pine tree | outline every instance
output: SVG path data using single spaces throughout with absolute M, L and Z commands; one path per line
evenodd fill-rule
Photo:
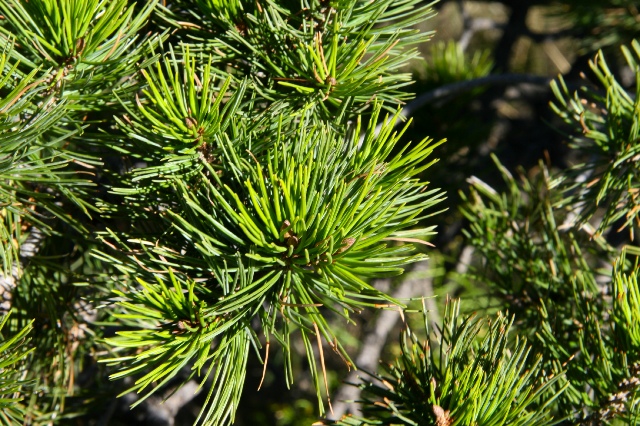
M 5 424 L 53 424 L 86 418 L 119 393 L 134 409 L 152 398 L 168 398 L 187 382 L 196 381 L 204 396 L 196 424 L 227 425 L 236 419 L 252 360 L 262 363 L 262 380 L 276 363 L 287 387 L 294 387 L 301 374 L 310 380 L 321 419 L 331 412 L 331 357 L 340 359 L 343 369 L 356 368 L 345 328 L 365 312 L 383 309 L 403 312 L 408 324 L 402 333 L 398 359 L 362 381 L 362 413 L 324 422 L 345 425 L 640 424 L 640 291 L 637 277 L 639 249 L 633 244 L 640 221 L 640 43 L 632 40 L 638 20 L 594 18 L 600 11 L 572 3 L 563 13 L 578 24 L 574 30 L 612 29 L 616 37 L 584 37 L 590 46 L 607 50 L 591 56 L 592 87 L 576 89 L 569 78 L 558 77 L 551 85 L 555 99 L 551 107 L 570 143 L 571 163 L 559 167 L 540 161 L 533 170 L 515 173 L 494 155 L 496 182 L 470 178 L 470 187 L 455 195 L 427 182 L 438 175 L 437 155 L 448 163 L 450 150 L 442 140 L 420 137 L 408 143 L 411 90 L 412 75 L 407 70 L 433 32 L 417 30 L 434 17 L 436 5 L 414 0 L 143 0 L 1 0 L 0 5 L 0 181 L 1 234 L 0 417 Z M 463 301 L 448 301 L 442 321 L 432 324 L 425 297 L 445 294 L 437 289 L 416 299 L 400 299 L 372 284 L 374 279 L 399 277 L 433 253 L 438 219 L 458 213 L 465 219 L 463 238 L 477 258 L 470 271 L 455 278 L 464 286 L 484 289 L 492 307 L 472 316 Z M 467 59 L 462 44 L 433 44 L 428 74 L 433 86 L 460 93 L 520 77 L 490 72 L 505 66 L 484 52 Z M 629 86 L 606 63 L 612 46 L 619 46 L 636 83 Z M 624 231 L 626 245 L 613 243 L 611 234 Z M 439 96 L 430 92 L 414 102 L 427 103 Z M 613 1 L 600 6 L 608 12 L 622 6 Z M 424 327 L 414 324 L 422 311 Z

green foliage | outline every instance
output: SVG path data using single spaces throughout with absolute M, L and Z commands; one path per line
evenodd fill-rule
M 616 262 L 613 278 L 613 316 L 616 327 L 616 333 L 620 335 L 620 340 L 625 351 L 633 353 L 636 357 L 640 357 L 640 326 L 639 319 L 635 314 L 640 311 L 640 288 L 638 282 L 638 270 L 637 259 L 631 270 L 626 272 L 624 271 L 625 255 Z
M 329 325 L 327 315 L 348 316 L 365 308 L 402 305 L 370 285 L 366 278 L 401 274 L 404 266 L 426 256 L 414 253 L 414 243 L 426 244 L 434 228 L 418 224 L 435 213 L 427 211 L 444 197 L 417 177 L 433 163 L 425 160 L 438 145 L 427 139 L 408 149 L 392 152 L 403 132 L 395 133 L 389 123 L 377 134 L 374 128 L 384 104 L 374 99 L 391 99 L 409 77 L 391 74 L 415 53 L 399 50 L 425 38 L 406 26 L 431 16 L 430 7 L 420 7 L 414 16 L 415 1 L 363 3 L 348 1 L 309 16 L 275 3 L 231 9 L 206 25 L 228 25 L 230 19 L 244 19 L 244 28 L 236 24 L 217 39 L 202 33 L 189 34 L 196 39 L 179 47 L 169 44 L 159 58 L 149 43 L 149 59 L 140 64 L 139 81 L 116 92 L 123 115 L 117 118 L 119 143 L 111 149 L 140 161 L 138 166 L 110 176 L 112 193 L 122 202 L 102 206 L 105 218 L 135 218 L 127 232 L 110 228 L 100 234 L 105 248 L 93 252 L 103 263 L 114 265 L 122 278 L 112 300 L 119 305 L 112 320 L 129 328 L 106 340 L 115 353 L 105 362 L 122 370 L 111 377 L 137 376 L 132 391 L 146 393 L 139 403 L 174 378 L 186 365 L 203 385 L 212 380 L 199 420 L 206 425 L 232 423 L 244 383 L 249 349 L 269 351 L 273 338 L 284 353 L 285 381 L 289 387 L 293 382 L 291 335 L 302 338 L 321 414 L 323 386 L 328 393 L 323 340 L 351 366 L 350 358 Z M 321 84 L 336 78 L 330 90 L 292 92 L 286 81 L 266 81 L 256 74 L 282 75 L 285 71 Z M 287 46 L 267 38 L 297 36 L 300 52 L 280 52 L 277 65 L 267 60 L 268 49 Z M 361 117 L 354 113 L 373 104 L 370 123 L 363 130 Z M 178 3 L 172 11 L 161 9 L 165 20 L 185 12 Z M 322 29 L 306 25 L 320 16 L 327 23 Z M 214 2 L 195 2 L 211 12 L 220 5 Z M 229 46 L 237 46 L 242 55 L 229 54 Z M 339 109 L 329 114 L 325 101 Z
M 582 229 L 571 227 L 573 208 L 562 195 L 562 181 L 551 177 L 543 165 L 535 179 L 523 177 L 519 186 L 509 172 L 498 163 L 507 186 L 505 192 L 499 193 L 482 181 L 473 178 L 469 196 L 461 195 L 465 201 L 463 212 L 471 224 L 467 234 L 470 242 L 481 254 L 482 264 L 473 274 L 474 279 L 486 285 L 495 303 L 517 313 L 515 323 L 520 335 L 528 335 L 536 352 L 543 355 L 543 369 L 557 374 L 564 370 L 566 375 L 555 384 L 556 389 L 566 388 L 556 409 L 563 415 L 598 423 L 620 418 L 630 419 L 637 414 L 635 396 L 638 355 L 632 339 L 633 325 L 623 315 L 631 316 L 635 273 L 623 273 L 625 258 L 615 261 L 618 267 L 611 278 L 604 276 L 611 273 L 593 268 L 594 259 L 614 259 L 616 251 L 586 225 Z M 601 283 L 603 279 L 609 280 L 608 294 L 615 295 L 612 299 L 602 297 Z M 620 399 L 617 390 L 628 393 L 630 399 Z M 583 390 L 586 382 L 592 393 Z M 619 312 L 611 317 L 608 312 Z
M 530 356 L 531 349 L 524 340 L 513 341 L 510 337 L 512 321 L 500 314 L 492 321 L 459 316 L 459 301 L 447 305 L 441 330 L 428 341 L 422 342 L 408 328 L 403 334 L 401 342 L 402 356 L 395 363 L 385 366 L 385 373 L 375 377 L 379 382 L 367 382 L 362 385 L 364 392 L 364 418 L 348 417 L 337 423 L 344 425 L 453 425 L 546 425 L 554 424 L 550 411 L 551 405 L 562 389 L 544 395 L 561 376 L 547 378 L 540 374 L 540 356 Z
M 584 154 L 583 161 L 575 165 L 571 184 L 567 185 L 566 195 L 572 204 L 577 205 L 580 213 L 577 219 L 584 224 L 602 209 L 602 216 L 596 229 L 600 232 L 614 225 L 618 231 L 627 229 L 633 240 L 634 228 L 640 227 L 640 146 L 638 142 L 640 135 L 640 84 L 636 84 L 635 94 L 629 93 L 613 76 L 601 52 L 589 65 L 602 86 L 604 93 L 587 89 L 571 96 L 561 77 L 552 86 L 559 102 L 551 107 L 575 129 L 572 139 L 573 146 Z M 630 49 L 623 45 L 622 50 L 628 64 L 638 80 L 639 76 L 640 44 L 635 39 Z
M 598 366 L 600 371 L 606 371 L 610 374 L 604 377 L 609 380 L 608 390 L 610 394 L 606 403 L 602 403 L 600 410 L 594 417 L 600 421 L 618 418 L 630 424 L 637 422 L 640 417 L 640 350 L 638 315 L 640 311 L 640 286 L 638 280 L 638 258 L 640 251 L 637 247 L 630 247 L 623 250 L 622 255 L 617 259 L 614 267 L 610 291 L 613 299 L 612 318 L 609 322 L 614 335 L 609 337 L 609 341 L 604 345 L 608 349 L 605 360 L 605 368 Z M 629 253 L 636 258 L 630 262 L 626 259 Z
M 181 368 L 191 363 L 193 372 L 192 376 L 201 374 L 202 368 L 207 369 L 202 381 L 202 386 L 213 371 L 213 382 L 206 397 L 211 406 L 203 408 L 204 422 L 208 424 L 222 424 L 233 420 L 241 393 L 250 343 L 259 344 L 249 325 L 247 311 L 235 312 L 231 315 L 215 306 L 210 307 L 198 297 L 195 282 L 188 282 L 185 291 L 170 269 L 169 277 L 173 287 L 169 290 L 161 278 L 157 277 L 157 284 L 149 284 L 139 279 L 141 290 L 134 293 L 115 292 L 124 300 L 120 304 L 126 312 L 116 316 L 140 329 L 120 332 L 118 337 L 107 339 L 108 343 L 121 349 L 132 348 L 149 348 L 136 354 L 107 360 L 110 364 L 119 366 L 130 364 L 130 367 L 111 376 L 116 379 L 144 370 L 148 372 L 136 381 L 134 386 L 127 391 L 143 391 L 150 386 L 155 387 L 162 386 L 177 374 Z M 134 406 L 143 402 L 146 397 L 138 400 Z M 216 348 L 212 350 L 213 341 L 217 339 Z
M 636 17 L 638 13 L 637 4 L 632 0 L 601 0 L 591 5 L 579 0 L 569 0 L 555 6 L 553 15 L 569 18 L 572 24 L 570 31 L 577 35 L 581 53 L 592 52 L 602 49 L 610 48 L 629 43 L 637 36 L 640 29 L 640 25 Z
M 640 415 L 639 406 L 640 400 L 638 375 L 640 358 L 637 347 L 630 336 L 633 331 L 633 324 L 620 316 L 623 311 L 629 313 L 630 303 L 626 292 L 634 293 L 638 283 L 634 281 L 637 263 L 629 265 L 626 260 L 626 253 L 639 254 L 636 246 L 623 249 L 622 255 L 617 259 L 607 293 L 613 296 L 611 300 L 601 300 L 599 293 L 589 292 L 584 285 L 584 277 L 578 274 L 574 281 L 576 314 L 573 320 L 578 326 L 575 335 L 565 339 L 560 339 L 552 323 L 545 323 L 546 329 L 539 336 L 549 349 L 568 360 L 566 364 L 567 377 L 570 384 L 565 395 L 567 403 L 577 408 L 572 415 L 582 423 L 605 424 L 615 424 L 621 421 L 625 424 L 634 424 Z M 585 392 L 584 383 L 588 383 L 590 393 Z
M 554 317 L 570 323 L 576 312 L 566 306 L 574 297 L 574 288 L 569 284 L 578 272 L 584 275 L 586 288 L 591 292 L 598 292 L 596 281 L 597 271 L 593 271 L 590 259 L 607 257 L 613 250 L 601 239 L 591 239 L 591 235 L 585 231 L 577 232 L 565 225 L 572 212 L 572 206 L 566 204 L 558 189 L 562 182 L 561 178 L 553 178 L 542 163 L 534 179 L 522 175 L 519 184 L 513 177 L 494 157 L 507 189 L 501 194 L 479 179 L 471 177 L 469 195 L 462 193 L 462 212 L 469 222 L 469 229 L 464 231 L 469 241 L 482 255 L 483 264 L 475 274 L 478 280 L 491 287 L 490 295 L 501 298 L 509 312 L 519 312 L 517 323 L 533 335 L 546 314 L 539 311 L 541 304 L 554 312 Z
M 167 151 L 175 151 L 179 153 L 192 152 L 204 145 L 212 143 L 212 138 L 220 129 L 221 123 L 229 124 L 228 117 L 234 113 L 233 109 L 225 114 L 221 114 L 220 107 L 229 85 L 229 79 L 218 88 L 212 72 L 210 59 L 205 65 L 202 74 L 196 75 L 196 59 L 191 56 L 187 48 L 178 60 L 172 51 L 163 61 L 164 70 L 158 62 L 155 69 L 141 70 L 149 89 L 142 92 L 151 104 L 148 108 L 141 101 L 137 100 L 139 114 L 131 111 L 133 119 L 131 133 L 139 139 L 150 129 L 151 135 L 144 140 L 152 144 L 156 140 L 164 141 L 166 145 L 159 147 Z M 180 63 L 184 64 L 182 72 L 178 69 Z M 175 140 L 176 146 L 169 142 Z
M 266 0 L 253 6 L 253 2 L 242 2 L 242 13 L 238 2 L 222 14 L 218 13 L 219 3 L 210 1 L 178 2 L 165 11 L 165 19 L 174 26 L 185 27 L 188 35 L 203 43 L 205 52 L 216 51 L 235 69 L 231 74 L 252 80 L 252 87 L 260 98 L 273 102 L 281 102 L 293 109 L 309 110 L 328 121 L 336 117 L 347 118 L 366 109 L 373 100 L 382 100 L 389 109 L 407 99 L 408 95 L 402 88 L 411 82 L 411 75 L 400 71 L 418 52 L 413 46 L 428 39 L 431 33 L 421 33 L 411 27 L 433 16 L 431 5 L 420 5 L 418 0 L 385 0 L 370 2 L 343 0 L 328 3 L 320 0 L 296 2 Z M 186 15 L 198 22 L 195 28 L 183 25 L 181 19 Z M 201 31 L 208 27 L 218 36 L 214 38 Z M 229 72 L 226 66 L 219 68 L 223 75 Z M 198 14 L 190 3 L 200 9 Z
M 246 359 L 250 341 L 256 349 L 262 345 L 248 325 L 252 316 L 260 320 L 260 330 L 268 346 L 272 335 L 284 349 L 286 381 L 291 385 L 290 334 L 298 329 L 304 342 L 319 399 L 322 387 L 310 336 L 315 334 L 319 345 L 321 337 L 350 365 L 350 359 L 328 324 L 321 307 L 349 318 L 349 314 L 364 308 L 400 304 L 367 284 L 363 278 L 401 274 L 403 265 L 425 258 L 421 255 L 412 255 L 412 246 L 402 242 L 423 243 L 433 232 L 432 228 L 414 228 L 419 220 L 429 215 L 423 211 L 442 200 L 442 195 L 414 177 L 431 165 L 424 160 L 437 145 L 426 140 L 403 152 L 390 154 L 399 137 L 389 124 L 376 136 L 373 119 L 361 143 L 358 128 L 350 138 L 337 135 L 323 125 L 298 124 L 292 135 L 277 129 L 266 137 L 278 142 L 263 152 L 245 159 L 242 150 L 250 142 L 240 139 L 218 138 L 219 164 L 204 163 L 200 179 L 189 186 L 177 178 L 173 182 L 173 195 L 182 202 L 162 213 L 172 228 L 173 238 L 163 238 L 155 242 L 136 240 L 140 247 L 149 249 L 147 256 L 136 255 L 136 259 L 168 266 L 198 279 L 183 283 L 169 271 L 175 291 L 159 290 L 140 282 L 146 289 L 134 303 L 121 302 L 127 313 L 121 318 L 138 319 L 140 331 L 119 333 L 121 337 L 107 340 L 117 348 L 150 347 L 134 357 L 118 357 L 109 363 L 128 366 L 114 378 L 136 373 L 142 369 L 152 371 L 137 382 L 133 389 L 141 390 L 153 383 L 154 389 L 175 375 L 193 357 L 195 371 L 210 363 L 209 371 L 220 371 L 222 361 L 232 356 Z M 243 382 L 244 369 L 229 371 L 231 376 L 224 381 L 225 389 L 232 390 L 227 400 L 212 400 L 213 406 L 202 419 L 207 424 L 219 424 L 230 411 L 232 419 Z M 168 298 L 178 304 L 158 314 L 148 308 L 163 309 L 160 301 Z M 185 299 L 181 289 L 184 284 L 192 300 Z M 151 324 L 159 322 L 164 331 L 158 333 Z M 184 323 L 186 328 L 178 332 L 170 328 Z M 374 119 L 381 110 L 378 105 L 374 110 Z M 162 287 L 164 278 L 156 277 Z M 119 291 L 120 300 L 127 295 Z M 195 313 L 190 305 L 199 306 Z
M 18 332 L 8 337 L 4 337 L 2 331 L 8 321 L 10 313 L 3 316 L 0 326 L 0 422 L 4 425 L 19 425 L 24 424 L 27 412 L 25 407 L 22 402 L 23 398 L 20 396 L 26 393 L 27 388 L 32 384 L 22 378 L 24 369 L 24 359 L 28 357 L 33 348 L 29 349 L 26 343 L 27 341 L 26 336 L 32 331 L 32 322 Z
M 460 45 L 453 41 L 445 42 L 441 41 L 431 46 L 430 55 L 424 70 L 425 74 L 425 81 L 434 85 L 440 85 L 482 77 L 489 74 L 493 66 L 488 50 L 482 51 L 477 51 L 470 57 L 465 53 Z
M 122 0 L 8 0 L 0 2 L 0 237 L 2 310 L 13 312 L 0 323 L 0 418 L 7 424 L 51 424 L 82 416 L 105 397 L 136 392 L 135 407 L 194 379 L 203 389 L 203 405 L 195 423 L 224 426 L 235 421 L 254 358 L 262 364 L 264 379 L 277 362 L 283 387 L 292 387 L 304 368 L 322 416 L 331 391 L 329 347 L 345 367 L 353 366 L 344 331 L 364 309 L 404 309 L 407 305 L 371 284 L 373 279 L 401 276 L 410 265 L 427 257 L 421 249 L 434 239 L 433 217 L 445 194 L 427 182 L 440 143 L 421 136 L 416 144 L 403 141 L 410 124 L 395 132 L 400 105 L 411 98 L 407 65 L 418 56 L 417 46 L 432 36 L 416 29 L 433 16 L 433 5 L 416 0 L 236 0 L 181 0 L 169 2 Z M 496 159 L 504 190 L 473 178 L 461 210 L 468 223 L 463 243 L 473 246 L 480 259 L 464 279 L 488 290 L 491 303 L 515 316 L 479 320 L 459 313 L 459 304 L 448 305 L 441 332 L 423 345 L 411 331 L 404 332 L 399 360 L 366 385 L 364 416 L 344 418 L 342 424 L 525 424 L 638 422 L 640 358 L 639 292 L 634 248 L 622 253 L 602 237 L 614 227 L 633 231 L 638 225 L 638 95 L 617 82 L 601 54 L 591 66 L 603 89 L 571 94 L 561 78 L 555 85 L 555 111 L 578 131 L 570 144 L 579 160 L 568 173 L 541 165 L 518 182 Z M 435 45 L 427 71 L 432 84 L 484 77 L 492 66 L 487 54 L 466 55 L 456 43 Z M 640 43 L 622 51 L 638 82 Z M 604 267 L 615 260 L 613 274 Z
M 137 34 L 154 8 L 154 1 L 150 2 L 139 12 L 125 0 L 110 1 L 102 0 L 38 0 L 26 2 L 18 0 L 9 0 L 0 4 L 0 10 L 9 24 L 0 27 L 0 41 L 18 38 L 30 41 L 20 45 L 14 56 L 30 69 L 41 69 L 44 74 L 43 86 L 47 87 L 47 93 L 56 93 L 60 98 L 74 100 L 73 108 L 85 110 L 103 108 L 109 99 L 105 95 L 119 79 L 128 76 L 142 52 L 131 49 Z M 81 105 L 75 104 L 81 100 Z
M 238 0 L 225 1 L 221 0 L 195 0 L 195 2 L 199 11 L 203 12 L 208 19 L 215 20 L 220 19 L 221 14 L 226 22 L 239 22 L 242 18 L 242 14 L 244 7 L 249 6 L 251 2 L 249 2 Z
M 64 210 L 55 202 L 58 194 L 64 196 L 86 212 L 90 207 L 81 198 L 92 183 L 68 168 L 73 161 L 82 164 L 90 160 L 85 156 L 59 150 L 60 139 L 46 140 L 42 136 L 52 129 L 64 115 L 64 106 L 47 97 L 45 102 L 36 102 L 41 93 L 43 80 L 35 77 L 36 70 L 26 74 L 20 72 L 18 62 L 11 63 L 9 57 L 13 51 L 13 46 L 9 43 L 0 57 L 0 92 L 3 96 L 0 102 L 0 204 L 3 208 L 0 234 L 4 243 L 1 248 L 4 276 L 15 274 L 12 267 L 18 265 L 19 247 L 25 240 L 25 229 L 35 224 L 42 232 L 52 232 L 46 214 L 65 218 Z M 74 131 L 60 136 L 69 137 Z M 41 210 L 40 214 L 35 211 L 36 206 Z
M 180 176 L 187 177 L 199 173 L 205 163 L 221 152 L 219 140 L 231 125 L 245 125 L 237 118 L 243 114 L 239 107 L 247 86 L 242 83 L 229 98 L 225 100 L 231 82 L 229 78 L 219 86 L 217 77 L 212 74 L 211 57 L 207 60 L 192 56 L 186 46 L 177 58 L 172 49 L 161 61 L 140 70 L 149 88 L 142 90 L 142 98 L 136 93 L 134 107 L 124 99 L 119 99 L 127 114 L 115 119 L 127 137 L 117 149 L 147 162 L 148 166 L 133 171 L 130 181 L 125 181 L 116 191 L 128 194 L 153 190 L 148 184 L 150 178 L 159 183 Z M 204 67 L 201 73 L 195 73 L 201 63 Z
M 106 39 L 117 37 L 117 30 L 132 18 L 133 6 L 124 11 L 127 6 L 126 0 L 111 1 L 107 7 L 105 1 L 95 0 L 88 1 L 74 0 L 63 2 L 56 0 L 44 0 L 24 2 L 15 1 L 8 2 L 3 10 L 7 19 L 15 23 L 16 37 L 32 40 L 34 44 L 26 44 L 30 54 L 44 59 L 49 64 L 56 66 L 68 65 L 76 61 L 101 62 L 107 60 L 111 49 L 116 46 L 112 41 L 105 43 Z

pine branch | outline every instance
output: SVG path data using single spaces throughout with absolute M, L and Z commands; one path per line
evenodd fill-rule
M 363 407 L 363 417 L 345 417 L 336 423 L 342 425 L 364 425 L 387 424 L 418 425 L 451 425 L 455 422 L 465 423 L 505 421 L 511 424 L 554 424 L 549 407 L 563 389 L 544 395 L 560 377 L 548 378 L 541 372 L 538 359 L 533 362 L 531 370 L 523 371 L 530 351 L 522 340 L 509 344 L 507 337 L 511 328 L 511 322 L 499 315 L 493 323 L 487 325 L 487 335 L 478 339 L 483 322 L 472 318 L 458 318 L 459 305 L 455 303 L 447 307 L 439 341 L 419 342 L 416 336 L 407 331 L 401 340 L 402 356 L 394 364 L 387 365 L 384 375 L 374 376 L 381 384 L 370 381 L 360 387 L 364 389 Z
M 596 228 L 596 234 L 599 235 L 618 221 L 623 222 L 617 231 L 627 230 L 632 242 L 634 238 L 634 230 L 640 226 L 640 207 L 636 194 L 640 188 L 638 177 L 638 160 L 639 150 L 637 142 L 639 129 L 637 110 L 640 104 L 640 89 L 636 88 L 635 93 L 628 93 L 613 76 L 603 56 L 599 55 L 590 65 L 606 93 L 587 90 L 572 95 L 561 77 L 552 86 L 557 102 L 551 106 L 557 114 L 575 129 L 571 137 L 573 145 L 588 156 L 585 162 L 580 162 L 573 167 L 572 175 L 566 186 L 565 193 L 569 200 L 580 207 L 579 223 L 584 224 L 595 216 L 598 209 L 603 209 L 604 213 Z M 630 49 L 623 46 L 622 50 L 627 62 L 632 69 L 637 69 L 640 58 L 640 44 L 635 40 Z M 589 181 L 585 186 L 581 181 L 587 172 L 589 176 Z

